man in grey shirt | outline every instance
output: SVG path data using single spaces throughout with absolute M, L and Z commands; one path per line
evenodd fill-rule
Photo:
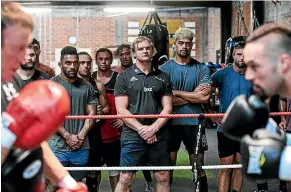
M 59 64 L 61 70 L 61 74 L 50 79 L 59 83 L 66 89 L 70 96 L 71 102 L 70 115 L 96 115 L 96 109 L 97 101 L 94 89 L 92 85 L 81 78 L 78 77 L 77 74 L 79 66 L 78 57 L 76 48 L 70 46 L 64 47 L 61 52 L 61 58 Z M 55 135 L 49 140 L 49 144 L 54 153 L 62 164 L 65 166 L 86 166 L 88 162 L 89 144 L 87 134 L 90 129 L 93 125 L 95 121 L 94 119 L 77 119 L 75 120 L 66 120 L 63 125 L 63 127 L 60 127 L 56 135 Z M 72 176 L 77 180 L 82 180 L 85 176 L 85 172 L 72 172 Z

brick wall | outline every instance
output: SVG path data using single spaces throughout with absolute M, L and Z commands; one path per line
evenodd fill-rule
M 208 59 L 209 63 L 210 61 L 214 63 L 216 62 L 216 51 L 219 50 L 220 50 L 221 36 L 221 30 L 220 32 L 221 27 L 220 10 L 221 9 L 209 8 L 208 11 Z
M 83 48 L 90 49 L 92 57 L 94 55 L 96 49 L 106 46 L 113 47 L 122 43 L 127 43 L 127 21 L 140 21 L 140 29 L 147 15 L 145 14 L 127 15 L 115 17 L 110 17 L 104 14 L 101 14 L 92 8 L 83 10 L 79 9 L 78 14 L 75 8 L 63 8 L 61 9 L 53 9 L 52 13 L 40 14 L 33 15 L 35 20 L 35 29 L 34 36 L 40 41 L 42 53 L 40 59 L 44 64 L 49 65 L 55 69 L 59 60 L 59 53 L 60 49 L 70 44 L 68 40 L 70 36 L 74 36 L 78 38 L 77 44 L 71 45 L 81 49 Z M 204 15 L 205 10 L 186 10 L 181 12 L 175 11 L 158 13 L 162 21 L 168 24 L 169 33 L 173 34 L 180 27 L 184 27 L 184 22 L 191 21 L 196 22 L 195 31 L 195 44 L 196 58 L 200 60 L 200 55 L 203 55 L 205 51 L 200 49 L 202 41 L 200 41 L 200 34 L 203 27 L 206 28 L 202 24 L 200 20 Z M 171 55 L 171 47 L 173 42 L 173 38 L 170 38 L 170 57 Z M 122 37 L 118 37 L 118 34 L 122 34 Z M 121 20 L 123 23 L 121 26 L 120 22 Z M 120 27 L 117 30 L 116 26 Z
M 41 43 L 42 54 L 40 60 L 46 64 L 55 67 L 55 65 L 58 60 L 55 59 L 55 49 L 59 49 L 71 44 L 68 41 L 70 36 L 74 36 L 78 37 L 78 43 L 75 45 L 70 45 L 79 48 L 89 48 L 91 51 L 90 55 L 94 56 L 96 48 L 107 46 L 115 46 L 115 22 L 114 17 L 99 17 L 79 18 L 78 24 L 76 18 L 58 17 L 51 19 L 51 25 L 49 19 L 42 19 L 41 22 L 36 23 L 39 30 L 36 37 Z M 77 32 L 77 28 L 79 29 Z
M 275 22 L 287 27 L 289 27 L 291 30 L 291 2 L 289 1 L 283 1 L 279 4 L 278 2 L 275 6 L 275 4 L 271 2 L 265 2 L 265 21 L 266 23 L 271 22 Z

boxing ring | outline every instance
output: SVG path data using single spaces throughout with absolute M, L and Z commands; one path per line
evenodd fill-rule
M 224 113 L 218 113 L 214 114 L 208 113 L 204 113 L 206 114 L 179 114 L 157 115 L 151 115 L 153 114 L 145 115 L 101 115 L 85 116 L 87 115 L 81 116 L 66 116 L 67 121 L 68 120 L 81 119 L 113 119 L 136 118 L 198 118 L 202 116 L 205 118 L 220 118 L 224 117 Z M 67 170 L 72 171 L 103 171 L 114 170 L 118 171 L 127 170 L 153 170 L 151 171 L 158 170 L 193 170 L 193 166 L 143 166 L 131 167 L 127 167 L 123 166 L 125 167 L 66 167 Z M 232 164 L 230 165 L 214 165 L 202 166 L 201 168 L 205 170 L 218 169 L 226 169 L 230 168 L 233 169 L 242 168 L 242 164 Z M 270 117 L 275 116 L 291 116 L 291 112 L 272 112 L 271 114 L 270 112 Z

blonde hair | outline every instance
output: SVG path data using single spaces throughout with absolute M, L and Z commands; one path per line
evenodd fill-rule
M 144 41 L 148 41 L 150 44 L 153 50 L 153 55 L 154 57 L 157 53 L 157 52 L 156 48 L 155 48 L 153 43 L 151 39 L 145 36 L 140 36 L 136 38 L 133 42 L 131 47 L 132 51 L 132 53 L 136 53 L 136 48 L 138 44 Z
M 178 38 L 180 39 L 184 39 L 184 38 L 193 40 L 194 36 L 194 33 L 188 28 L 179 28 L 175 33 L 174 37 L 176 42 Z
M 27 28 L 33 31 L 33 20 L 32 16 L 22 10 L 20 5 L 17 3 L 5 2 L 1 2 L 1 33 L 5 28 L 6 27 L 12 25 L 19 25 L 25 28 Z

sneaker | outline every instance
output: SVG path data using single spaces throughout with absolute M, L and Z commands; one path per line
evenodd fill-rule
M 152 182 L 146 182 L 145 188 L 145 192 L 155 192 L 154 185 Z

